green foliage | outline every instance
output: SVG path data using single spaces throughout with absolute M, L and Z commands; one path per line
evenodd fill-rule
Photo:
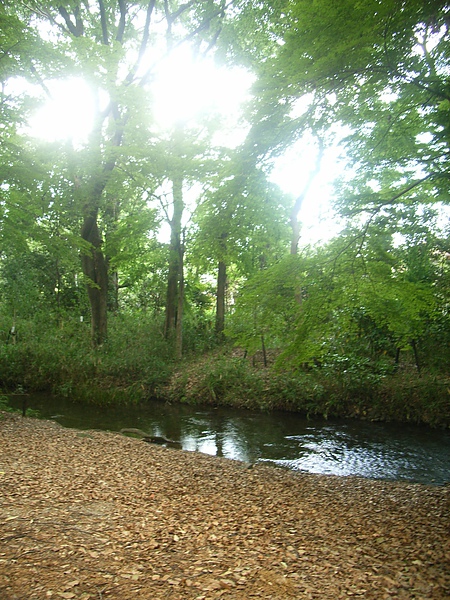
M 266 175 L 261 169 L 257 168 L 241 154 L 235 153 L 230 162 L 225 164 L 218 173 L 209 191 L 205 194 L 194 215 L 197 228 L 194 238 L 193 246 L 188 255 L 193 264 L 199 266 L 204 272 L 216 268 L 219 261 L 223 261 L 229 266 L 234 266 L 237 274 L 247 276 L 277 259 L 285 253 L 288 239 L 288 198 L 277 186 L 269 182 Z
M 244 283 L 238 294 L 236 304 L 228 322 L 226 333 L 236 344 L 253 353 L 260 348 L 262 335 L 268 347 L 281 347 L 288 340 L 300 312 L 300 306 L 296 298 L 300 291 L 301 282 L 308 264 L 307 259 L 299 256 L 287 256 L 276 264 L 258 273 Z
M 28 392 L 48 391 L 69 397 L 101 402 L 110 397 L 115 389 L 119 398 L 139 400 L 151 396 L 154 392 L 155 386 L 165 380 L 171 369 L 168 350 L 156 323 L 142 315 L 140 320 L 124 316 L 115 317 L 112 321 L 111 334 L 107 343 L 97 350 L 91 349 L 89 326 L 69 317 L 58 326 L 47 322 L 20 320 L 18 324 L 19 337 L 17 344 L 8 344 L 3 341 L 0 345 L 0 387 L 12 390 L 19 385 Z
M 450 360 L 450 288 L 448 211 L 449 91 L 449 9 L 445 1 L 345 0 L 280 0 L 268 3 L 239 1 L 225 7 L 221 1 L 155 4 L 149 30 L 143 33 L 146 7 L 138 2 L 131 12 L 121 13 L 126 3 L 1 3 L 0 78 L 3 84 L 0 111 L 0 386 L 6 389 L 44 390 L 96 402 L 135 400 L 159 393 L 173 400 L 303 411 L 307 414 L 344 415 L 437 422 L 448 417 L 447 379 Z M 235 151 L 214 147 L 211 136 L 218 123 L 209 117 L 203 129 L 180 123 L 162 135 L 152 114 L 151 64 L 146 64 L 149 39 L 155 48 L 190 42 L 199 56 L 217 44 L 218 59 L 248 66 L 257 76 L 247 114 L 249 135 Z M 268 180 L 272 161 L 294 141 L 309 136 L 327 140 L 345 130 L 343 146 L 350 167 L 337 186 L 336 208 L 348 224 L 342 234 L 326 246 L 287 256 L 292 200 Z M 97 112 L 91 137 L 83 142 L 39 143 L 26 137 L 23 127 L 52 80 L 69 76 L 85 77 L 97 98 L 109 97 L 109 106 Z M 162 219 L 169 221 L 185 248 L 184 349 L 191 360 L 209 351 L 210 358 L 182 364 L 183 370 L 165 387 L 173 368 L 170 349 L 161 335 L 171 248 L 157 241 L 155 233 Z M 93 351 L 87 321 L 97 313 L 87 300 L 85 284 L 100 290 L 94 271 L 82 275 L 80 257 L 90 257 L 96 243 L 109 275 L 110 332 L 105 343 Z M 239 357 L 217 353 L 214 331 L 215 279 L 218 262 L 227 267 L 229 307 L 226 335 L 239 349 Z M 175 218 L 166 184 L 176 178 L 198 196 L 182 242 L 181 210 Z M 262 344 L 278 358 L 275 370 L 256 371 L 243 355 L 260 353 Z M 10 82 L 21 76 L 31 85 L 20 94 Z M 93 242 L 83 227 L 92 220 L 100 232 Z M 13 323 L 19 332 L 14 345 L 7 334 Z
M 325 377 L 335 374 L 358 385 L 360 380 L 375 386 L 395 371 L 397 351 L 406 351 L 410 358 L 414 347 L 420 355 L 419 367 L 436 368 L 445 371 L 449 356 L 446 332 L 448 328 L 447 294 L 450 272 L 442 260 L 447 239 L 440 237 L 436 221 L 429 212 L 422 218 L 414 217 L 414 225 L 405 226 L 402 244 L 395 241 L 393 228 L 389 231 L 384 223 L 379 224 L 379 235 L 369 237 L 356 230 L 349 230 L 345 235 L 309 256 L 291 256 L 248 280 L 239 292 L 227 333 L 235 343 L 253 353 L 261 347 L 261 335 L 268 348 L 278 348 L 281 352 L 278 363 L 282 369 L 289 363 L 295 371 L 320 366 Z M 434 344 L 435 352 L 425 351 Z
M 0 395 L 0 411 L 8 412 L 12 412 L 13 409 L 10 406 L 8 397 L 4 395 Z
M 7 412 L 23 412 L 19 409 L 15 409 L 10 406 L 9 399 L 6 395 L 0 394 L 0 411 Z M 32 418 L 40 418 L 40 411 L 28 408 L 25 408 L 25 414 L 24 416 Z
M 255 369 L 243 354 L 229 353 L 219 353 L 185 363 L 174 373 L 169 382 L 158 388 L 158 397 L 173 402 L 182 402 L 193 404 L 225 405 L 260 410 L 283 410 L 299 412 L 311 417 L 320 415 L 326 418 L 346 417 L 350 416 L 361 419 L 423 423 L 435 426 L 448 426 L 450 422 L 450 391 L 446 382 L 429 375 L 420 377 L 416 372 L 406 368 L 386 379 L 381 372 L 375 377 L 373 371 L 363 360 L 356 364 L 339 359 L 341 364 L 329 365 L 295 373 L 287 369 Z

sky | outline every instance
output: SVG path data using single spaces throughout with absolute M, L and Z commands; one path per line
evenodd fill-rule
M 247 130 L 239 121 L 242 105 L 249 99 L 253 76 L 245 69 L 218 67 L 212 59 L 199 63 L 192 60 L 186 48 L 181 48 L 159 64 L 152 87 L 155 119 L 162 130 L 169 129 L 178 119 L 189 123 L 205 112 L 221 115 L 225 126 L 215 141 L 221 145 L 235 147 L 244 141 Z M 30 122 L 30 133 L 35 137 L 50 141 L 71 138 L 75 146 L 86 139 L 92 127 L 94 110 L 94 98 L 87 84 L 81 79 L 73 78 L 64 81 L 54 80 L 48 84 L 52 97 L 34 115 Z M 301 243 L 306 244 L 325 241 L 337 233 L 339 229 L 331 214 L 330 201 L 333 194 L 332 182 L 343 169 L 338 157 L 338 150 L 336 146 L 326 151 L 320 172 L 313 183 L 302 207 L 299 217 L 303 225 Z M 300 140 L 275 161 L 270 177 L 283 191 L 296 197 L 301 193 L 310 169 L 314 168 L 316 150 L 310 140 Z

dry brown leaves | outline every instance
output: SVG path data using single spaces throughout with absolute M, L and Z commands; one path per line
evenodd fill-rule
M 66 430 L 54 423 L 4 415 L 0 421 L 0 600 L 89 599 L 222 599 L 358 598 L 448 598 L 450 593 L 449 568 L 449 488 L 299 474 L 261 466 L 249 470 L 241 463 L 149 445 L 117 434 Z

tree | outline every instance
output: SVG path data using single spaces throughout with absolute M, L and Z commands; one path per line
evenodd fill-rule
M 204 197 L 195 215 L 198 228 L 195 240 L 194 252 L 197 261 L 201 258 L 205 269 L 214 269 L 217 277 L 216 296 L 216 316 L 215 331 L 219 340 L 223 335 L 225 324 L 225 304 L 227 280 L 231 266 L 235 268 L 236 275 L 244 278 L 270 264 L 285 252 L 287 243 L 287 223 L 288 219 L 287 198 L 276 186 L 268 181 L 263 171 L 252 166 L 252 162 L 247 160 L 246 154 L 238 150 L 231 160 L 225 162 L 223 168 L 218 174 L 217 181 Z
M 325 331 L 324 323 L 352 329 L 356 320 L 351 315 L 361 310 L 376 327 L 390 332 L 390 343 L 409 345 L 417 338 L 421 338 L 436 306 L 436 298 L 429 286 L 402 279 L 404 265 L 394 277 L 387 256 L 401 254 L 391 236 L 400 235 L 397 241 L 410 238 L 405 223 L 417 222 L 430 205 L 448 202 L 448 137 L 449 110 L 448 63 L 449 9 L 447 3 L 416 0 L 408 3 L 346 0 L 342 2 L 295 0 L 277 4 L 277 10 L 263 12 L 272 40 L 261 57 L 254 45 L 249 59 L 258 75 L 250 117 L 252 128 L 246 142 L 256 161 L 267 161 L 307 131 L 324 140 L 339 129 L 347 134 L 344 147 L 350 168 L 338 188 L 337 209 L 352 222 L 341 239 L 336 241 L 337 256 L 343 260 L 329 259 L 340 270 L 322 272 L 313 260 L 306 271 L 299 269 L 297 273 L 303 280 L 301 296 L 307 300 L 297 329 L 295 349 L 299 362 L 325 350 L 324 339 L 330 344 L 334 334 Z M 382 239 L 387 228 L 386 249 L 381 262 L 372 251 L 364 253 Z M 361 278 L 358 286 L 335 284 L 339 272 L 352 281 Z M 241 41 L 237 35 L 230 43 L 229 54 L 239 56 Z M 291 250 L 295 252 L 298 232 L 291 214 L 294 235 Z M 262 301 L 263 293 L 251 291 L 251 296 Z M 247 43 L 262 35 L 248 33 Z M 255 283 L 255 290 L 263 290 L 264 282 Z M 255 19 L 262 17 L 257 10 L 250 13 Z M 317 343 L 309 344 L 317 333 Z M 270 326 L 268 315 L 262 319 Z M 277 266 L 271 275 L 276 278 Z
M 104 251 L 104 215 L 113 212 L 108 204 L 126 191 L 118 185 L 120 179 L 114 176 L 132 154 L 139 160 L 149 147 L 150 108 L 145 93 L 151 83 L 152 70 L 161 54 L 184 42 L 205 39 L 210 43 L 216 34 L 224 11 L 223 2 L 191 3 L 160 6 L 153 0 L 132 5 L 122 0 L 99 0 L 98 2 L 72 3 L 33 2 L 6 6 L 6 15 L 14 28 L 31 31 L 40 52 L 32 53 L 33 59 L 19 56 L 20 69 L 32 80 L 37 81 L 45 93 L 51 78 L 77 75 L 88 81 L 97 100 L 97 108 L 93 130 L 88 142 L 78 150 L 71 185 L 72 193 L 82 219 L 81 236 L 85 244 L 82 254 L 82 265 L 91 307 L 92 337 L 94 347 L 102 344 L 107 334 L 108 261 Z M 165 24 L 165 32 L 158 23 L 162 20 Z M 167 47 L 161 46 L 161 40 L 166 40 Z M 101 98 L 107 99 L 104 107 Z M 29 23 L 28 29 L 21 23 Z
M 185 247 L 183 220 L 186 210 L 192 213 L 192 206 L 186 206 L 185 193 L 209 175 L 210 169 L 215 169 L 215 160 L 209 156 L 212 152 L 209 143 L 209 135 L 204 135 L 205 131 L 177 122 L 173 130 L 169 134 L 168 139 L 161 144 L 161 178 L 170 184 L 170 192 L 164 196 L 169 197 L 169 201 L 161 202 L 166 221 L 170 227 L 169 256 L 164 334 L 166 339 L 172 339 L 176 333 L 176 355 L 181 359 L 182 351 L 182 324 L 184 300 L 184 272 L 183 268 Z M 194 202 L 190 199 L 190 205 Z
M 448 246 L 447 232 L 441 230 L 437 216 L 431 209 L 420 216 L 410 209 L 402 212 L 403 243 L 398 243 L 398 219 L 392 222 L 380 217 L 374 225 L 378 235 L 366 236 L 357 230 L 349 229 L 326 246 L 287 257 L 247 280 L 238 296 L 228 331 L 236 343 L 253 353 L 258 348 L 262 334 L 268 346 L 281 350 L 280 364 L 296 369 L 313 368 L 318 365 L 329 373 L 375 377 L 394 371 L 398 363 L 400 350 L 410 352 L 418 370 L 423 366 L 442 368 L 448 360 L 448 340 L 444 332 L 448 327 L 446 291 L 449 281 L 449 270 L 445 258 Z M 296 283 L 300 278 L 302 282 L 302 305 L 295 301 Z
M 286 8 L 285 23 L 278 51 L 261 64 L 258 90 L 265 90 L 257 99 L 257 108 L 261 117 L 268 112 L 266 108 L 278 103 L 284 119 L 290 114 L 299 98 L 309 99 L 309 108 L 305 113 L 312 128 L 338 122 L 352 130 L 346 141 L 347 156 L 352 160 L 353 171 L 342 189 L 340 207 L 344 214 L 359 214 L 363 211 L 383 210 L 386 206 L 417 201 L 420 193 L 420 203 L 447 199 L 448 177 L 445 158 L 448 154 L 450 110 L 448 80 L 448 62 L 449 10 L 446 2 L 414 0 L 408 3 L 347 0 L 337 3 L 327 0 L 312 3 L 301 0 L 295 0 Z

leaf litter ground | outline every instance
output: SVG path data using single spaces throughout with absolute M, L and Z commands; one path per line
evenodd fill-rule
M 6 413 L 0 416 L 0 600 L 92 599 L 195 600 L 264 598 L 268 599 L 409 598 L 450 598 L 449 486 L 442 487 L 294 473 L 266 466 L 249 469 L 244 463 L 151 445 L 119 434 L 94 431 L 82 432 L 66 429 L 53 422 L 24 418 Z

